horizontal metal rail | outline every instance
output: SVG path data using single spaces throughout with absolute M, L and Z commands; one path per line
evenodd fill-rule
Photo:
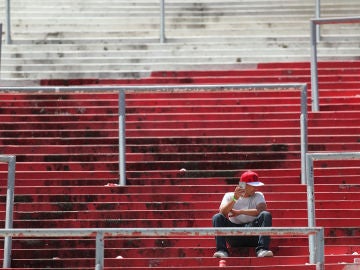
M 270 90 L 291 89 L 300 90 L 301 100 L 301 115 L 300 119 L 301 125 L 301 161 L 302 175 L 301 179 L 302 183 L 305 183 L 305 163 L 306 165 L 305 155 L 308 149 L 307 144 L 307 85 L 304 83 L 298 83 L 296 84 L 237 84 L 215 85 L 165 85 L 161 86 L 157 85 L 149 86 L 87 86 L 65 87 L 0 87 L 0 92 L 6 92 L 10 93 L 15 92 L 22 92 L 26 93 L 39 92 L 54 92 L 58 93 L 63 92 L 96 92 L 111 91 L 119 93 L 119 116 L 118 114 L 119 122 L 119 185 L 124 186 L 126 185 L 126 166 L 125 143 L 126 139 L 125 134 L 125 121 L 126 117 L 125 112 L 125 92 L 157 91 L 162 92 L 191 91 L 196 90 L 197 92 L 202 91 L 220 91 L 224 90 L 233 91 L 249 90 L 266 89 Z
M 2 59 L 1 60 L 2 56 L 2 24 L 0 21 L 0 81 L 1 79 L 1 71 L 2 67 L 1 69 L 2 63 L 1 65 Z
M 307 194 L 307 198 L 308 220 L 308 227 L 316 227 L 315 207 L 314 184 L 314 160 L 345 160 L 360 159 L 360 152 L 314 152 L 312 153 L 306 153 L 306 174 Z M 315 241 L 314 236 L 309 236 L 309 246 L 312 246 L 316 240 Z
M 104 266 L 104 237 L 111 237 L 121 236 L 132 237 L 146 237 L 150 236 L 154 237 L 177 236 L 185 237 L 188 236 L 194 237 L 205 236 L 248 236 L 255 235 L 300 236 L 306 235 L 309 236 L 314 236 L 317 240 L 313 246 L 309 246 L 309 264 L 316 264 L 319 270 L 324 270 L 324 227 L 288 227 L 238 228 L 229 228 L 219 227 L 217 228 L 102 228 L 62 229 L 0 229 L 0 235 L 4 237 L 10 236 L 15 237 L 92 237 L 96 238 L 96 247 L 95 270 L 102 270 Z
M 217 91 L 226 89 L 228 90 L 232 89 L 237 90 L 245 89 L 244 90 L 250 89 L 254 90 L 259 89 L 287 89 L 292 88 L 297 89 L 301 88 L 306 87 L 306 83 L 286 83 L 282 84 L 231 84 L 219 85 L 207 84 L 203 85 L 199 84 L 195 85 L 169 85 L 131 86 L 70 86 L 56 87 L 48 86 L 18 87 L 14 86 L 8 87 L 0 86 L 0 92 L 25 92 L 23 93 L 30 92 L 85 92 L 108 91 L 112 91 L 116 92 L 121 91 L 144 91 L 148 90 L 169 91 L 175 91 L 196 90 Z
M 0 234 L 9 236 L 9 235 L 21 237 L 28 236 L 96 236 L 96 270 L 102 269 L 104 258 L 104 236 L 156 236 L 179 235 L 187 236 L 216 235 L 301 235 L 316 236 L 316 245 L 310 245 L 309 239 L 310 263 L 318 263 L 321 270 L 324 263 L 324 233 L 322 228 L 311 228 L 305 227 L 295 228 L 276 228 L 271 228 L 170 228 L 166 228 L 148 229 L 150 228 L 136 229 L 30 229 L 0 230 Z M 255 84 L 233 85 L 229 85 L 184 85 L 162 86 L 109 86 L 93 87 L 89 86 L 81 87 L 0 87 L 0 92 L 22 92 L 26 93 L 37 92 L 91 92 L 108 91 L 119 92 L 119 156 L 124 157 L 125 145 L 125 110 L 120 108 L 125 108 L 124 92 L 161 91 L 165 92 L 188 91 L 194 90 L 199 91 L 220 91 L 226 89 L 232 91 L 266 89 L 270 90 L 291 89 L 301 90 L 301 133 L 302 171 L 305 171 L 305 155 L 307 151 L 307 127 L 306 123 L 307 115 L 307 89 L 306 84 Z M 125 185 L 125 158 L 120 158 L 119 161 L 120 184 Z
M 320 41 L 318 37 L 319 30 L 318 26 L 324 24 L 339 24 L 356 23 L 360 23 L 360 17 L 344 17 L 342 18 L 328 18 L 314 19 L 310 20 L 311 42 L 311 82 L 312 104 L 312 111 L 316 112 L 319 111 L 319 103 L 318 70 L 317 43 Z

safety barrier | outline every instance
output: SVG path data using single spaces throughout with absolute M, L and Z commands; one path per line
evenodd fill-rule
M 10 44 L 12 43 L 11 34 L 11 15 L 10 0 L 5 0 L 5 4 L 6 22 L 6 34 L 5 38 L 6 44 Z
M 309 264 L 316 264 L 318 270 L 324 270 L 324 227 L 287 227 L 241 228 L 224 228 L 219 228 L 108 228 L 58 229 L 4 229 L 0 231 L 0 236 L 25 237 L 96 237 L 95 270 L 102 270 L 104 267 L 104 237 L 124 236 L 129 237 L 134 236 L 138 237 L 147 236 L 157 237 L 176 236 L 191 236 L 195 237 L 204 236 L 229 236 L 272 235 L 295 236 L 300 236 L 305 235 L 312 236 L 316 239 L 315 244 L 309 247 Z
M 305 155 L 308 149 L 307 136 L 307 88 L 306 84 L 249 84 L 239 85 L 186 85 L 170 86 L 166 85 L 162 86 L 111 86 L 91 87 L 87 86 L 73 87 L 0 87 L 0 92 L 36 92 L 40 91 L 45 92 L 85 92 L 108 91 L 119 92 L 119 185 L 124 186 L 126 185 L 126 167 L 125 144 L 125 122 L 126 116 L 125 109 L 126 103 L 125 96 L 125 92 L 138 91 L 179 91 L 190 91 L 194 90 L 199 91 L 212 91 L 230 89 L 233 91 L 237 90 L 254 89 L 300 89 L 301 100 L 300 123 L 301 129 L 300 133 L 301 139 L 301 165 L 302 171 L 301 182 L 305 184 L 305 164 L 306 166 Z
M 300 123 L 301 129 L 301 160 L 302 172 L 305 171 L 305 155 L 307 152 L 307 88 L 306 84 L 266 84 L 262 85 L 199 85 L 193 86 L 189 85 L 171 86 L 143 86 L 121 87 L 116 86 L 90 87 L 0 87 L 0 91 L 5 92 L 76 92 L 114 91 L 119 92 L 119 184 L 123 186 L 126 185 L 126 171 L 125 148 L 125 143 L 126 139 L 125 134 L 125 120 L 126 116 L 125 107 L 126 107 L 125 92 L 130 91 L 168 91 L 173 92 L 177 90 L 186 91 L 196 90 L 197 91 L 215 91 L 221 89 L 241 90 L 250 89 L 300 89 L 301 109 Z M 9 239 L 10 246 L 4 250 L 4 266 L 10 266 L 11 257 L 11 238 Z M 305 176 L 302 175 L 302 182 L 305 183 Z M 271 232 L 272 229 L 267 229 L 266 232 Z M 288 228 L 288 232 L 292 230 Z M 12 218 L 12 212 L 10 214 Z
M 317 43 L 319 40 L 318 34 L 319 30 L 317 26 L 323 24 L 335 24 L 356 23 L 360 23 L 360 17 L 350 17 L 346 18 L 332 18 L 314 19 L 310 20 L 311 36 L 311 82 L 312 104 L 312 111 L 319 111 L 318 76 L 318 69 L 317 62 L 318 64 L 317 53 Z
M 316 226 L 315 208 L 314 185 L 314 166 L 313 164 L 314 160 L 333 160 L 356 159 L 360 159 L 360 152 L 327 152 L 323 153 L 306 153 L 306 172 L 307 188 L 307 192 L 308 226 L 311 227 Z M 309 236 L 309 245 L 311 245 L 316 241 Z
M 0 23 L 0 80 L 1 78 L 1 65 L 2 51 L 2 23 Z
M 9 0 L 5 0 L 5 9 L 6 29 L 6 44 L 11 44 L 12 42 L 11 18 L 11 1 Z M 160 43 L 164 43 L 166 42 L 165 31 L 165 14 L 166 16 L 165 7 L 165 0 L 160 0 L 160 4 L 159 5 L 160 9 L 159 22 L 159 28 L 160 32 L 159 35 L 159 39 Z M 320 0 L 316 0 L 315 7 L 316 20 L 320 20 L 320 15 L 321 9 Z
M 6 206 L 5 229 L 13 229 L 13 212 L 14 198 L 15 176 L 16 157 L 12 155 L 0 155 L 0 162 L 8 163 L 8 174 L 7 187 Z M 10 266 L 11 258 L 12 241 L 11 236 L 6 236 L 4 240 L 4 254 L 3 267 L 5 268 Z
M 1 79 L 1 52 L 2 38 L 2 23 L 0 23 L 0 81 Z

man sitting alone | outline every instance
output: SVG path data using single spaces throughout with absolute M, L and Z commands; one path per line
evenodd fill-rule
M 227 192 L 223 198 L 219 208 L 219 213 L 214 215 L 212 221 L 214 227 L 272 227 L 272 217 L 270 212 L 266 211 L 267 207 L 263 193 L 257 191 L 257 187 L 265 185 L 259 181 L 258 174 L 252 171 L 247 171 L 241 175 L 239 185 L 235 188 L 234 192 Z M 269 248 L 270 240 L 270 236 L 216 236 L 216 252 L 214 253 L 214 257 L 221 258 L 230 256 L 227 247 L 227 243 L 232 247 L 256 247 L 255 252 L 256 250 L 257 257 L 273 257 L 273 252 Z

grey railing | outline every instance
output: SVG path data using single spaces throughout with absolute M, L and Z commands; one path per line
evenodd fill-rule
M 160 43 L 165 43 L 166 39 L 165 32 L 165 0 L 160 0 L 160 33 L 159 32 L 160 39 Z
M 321 13 L 321 5 L 320 0 L 316 0 L 315 7 L 315 19 L 320 19 Z M 316 25 L 317 35 L 316 37 L 319 42 L 320 39 L 320 29 L 319 25 Z
M 11 17 L 11 0 L 5 0 L 5 6 L 6 34 L 6 44 L 11 44 L 12 42 Z M 159 20 L 160 18 L 159 27 L 159 32 L 160 30 L 159 37 L 160 43 L 165 43 L 166 41 L 165 30 L 166 26 L 165 19 L 166 15 L 165 8 L 165 0 L 160 0 L 160 11 Z M 315 7 L 315 13 L 316 19 L 320 19 L 320 15 L 321 9 L 320 0 L 316 0 Z M 317 34 L 318 32 L 318 37 L 317 35 L 318 41 L 320 38 L 320 31 L 318 26 L 316 26 L 318 29 Z
M 12 43 L 11 34 L 11 13 L 10 4 L 10 0 L 5 0 L 5 10 L 6 30 L 6 34 L 5 38 L 6 44 L 10 44 Z
M 126 103 L 125 96 L 125 92 L 130 91 L 170 91 L 172 92 L 178 90 L 182 91 L 203 90 L 209 90 L 207 91 L 229 89 L 233 90 L 256 89 L 300 89 L 301 101 L 300 123 L 301 131 L 301 166 L 302 172 L 305 172 L 306 160 L 305 160 L 308 147 L 307 138 L 307 88 L 306 84 L 251 84 L 239 85 L 198 85 L 158 86 L 129 86 L 125 87 L 121 86 L 113 86 L 91 87 L 87 86 L 81 87 L 0 87 L 0 91 L 19 92 L 37 92 L 41 90 L 43 92 L 49 92 L 53 91 L 58 92 L 74 92 L 81 91 L 85 92 L 108 91 L 119 92 L 119 172 L 119 185 L 124 186 L 126 185 L 126 149 L 125 124 L 126 114 L 125 109 Z M 305 184 L 305 173 L 302 173 L 301 182 Z
M 119 185 L 126 185 L 126 176 L 125 143 L 126 139 L 125 134 L 125 123 L 126 115 L 125 106 L 126 108 L 125 92 L 130 91 L 134 92 L 151 90 L 156 91 L 169 91 L 173 92 L 177 90 L 184 91 L 189 91 L 193 90 L 212 91 L 228 89 L 234 90 L 259 89 L 300 89 L 301 103 L 300 121 L 301 131 L 301 163 L 302 177 L 301 182 L 305 184 L 305 177 L 304 173 L 306 168 L 307 138 L 307 89 L 306 84 L 253 84 L 249 85 L 199 85 L 161 86 L 137 86 L 121 87 L 115 86 L 91 87 L 87 86 L 83 87 L 0 87 L 0 92 L 36 92 L 40 91 L 45 92 L 89 92 L 110 91 L 119 92 Z M 11 260 L 11 241 L 9 248 L 6 248 L 6 255 L 4 249 L 4 265 L 9 265 Z M 255 231 L 256 234 L 278 234 L 281 230 L 276 233 L 276 228 L 269 228 L 262 231 Z M 98 258 L 104 255 L 100 244 L 103 243 L 103 237 L 101 233 L 97 235 L 97 243 L 100 247 Z M 313 239 L 310 246 L 310 236 L 313 234 L 309 231 L 305 231 L 309 234 L 309 248 L 311 249 L 316 246 Z M 322 259 L 313 259 L 323 255 L 319 254 L 310 259 L 311 262 L 317 261 L 321 264 Z M 294 230 L 294 228 L 286 228 L 288 233 Z M 13 194 L 8 198 L 13 201 Z M 296 232 L 300 233 L 304 229 L 300 229 Z M 15 234 L 7 232 L 7 236 Z M 78 233 L 83 233 L 83 231 L 74 231 Z M 158 229 L 155 234 L 161 233 Z M 51 232 L 49 229 L 42 232 Z M 244 233 L 253 234 L 250 232 L 244 231 Z M 188 230 L 194 231 L 194 227 Z M 61 236 L 67 236 L 66 232 Z M 317 254 L 314 250 L 311 254 Z M 123 232 L 118 231 L 120 236 Z M 30 232 L 36 232 L 36 230 Z M 97 270 L 102 268 L 96 268 Z
M 308 225 L 310 227 L 316 227 L 315 207 L 314 186 L 314 163 L 313 165 L 314 160 L 335 160 L 356 159 L 360 159 L 360 152 L 326 152 L 322 153 L 306 153 L 306 171 L 307 189 L 307 193 Z M 309 245 L 314 244 L 315 240 L 314 241 L 313 236 L 309 236 Z
M 319 111 L 319 104 L 318 69 L 317 63 L 318 63 L 317 51 L 318 33 L 319 30 L 317 26 L 323 24 L 335 24 L 356 23 L 360 23 L 360 17 L 350 17 L 346 18 L 332 18 L 314 19 L 310 20 L 311 36 L 311 82 L 312 104 L 312 111 Z
M 13 215 L 14 195 L 15 179 L 16 161 L 16 157 L 12 155 L 0 155 L 0 162 L 8 163 L 8 176 L 7 185 L 6 206 L 5 229 L 13 229 Z M 6 235 L 4 241 L 4 254 L 3 267 L 5 268 L 10 267 L 11 259 L 12 240 L 11 235 Z
M 140 237 L 145 237 L 149 236 L 153 237 L 180 236 L 194 237 L 205 236 L 216 236 L 220 235 L 225 236 L 239 236 L 243 235 L 247 236 L 254 235 L 267 235 L 300 236 L 304 235 L 313 236 L 316 240 L 313 246 L 309 244 L 309 264 L 316 264 L 318 270 L 324 270 L 324 227 L 283 227 L 229 228 L 219 228 L 106 228 L 58 229 L 6 229 L 0 230 L 0 235 L 6 237 L 92 237 L 96 236 L 95 270 L 102 270 L 104 267 L 104 242 L 105 237 L 111 237 L 120 236 L 129 237 L 133 236 Z
M 1 79 L 1 65 L 2 51 L 2 24 L 0 21 L 0 81 Z
M 5 0 L 5 10 L 6 30 L 6 38 L 5 40 L 8 45 L 12 43 L 12 39 L 11 20 L 11 0 Z M 165 31 L 165 0 L 160 0 L 160 13 L 159 20 L 160 18 L 159 27 L 159 39 L 160 43 L 164 43 L 166 42 Z

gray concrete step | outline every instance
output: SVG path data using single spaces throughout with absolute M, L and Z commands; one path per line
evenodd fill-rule
M 66 0 L 58 2 L 42 0 L 11 0 L 12 18 L 12 31 L 13 45 L 2 45 L 1 82 L 16 80 L 24 80 L 80 78 L 117 78 L 146 76 L 152 70 L 173 70 L 226 68 L 241 69 L 245 65 L 261 62 L 310 61 L 310 27 L 309 20 L 315 16 L 315 0 L 254 0 L 250 1 L 186 0 L 178 0 L 166 1 L 166 33 L 167 43 L 159 44 L 160 0 L 154 0 Z M 323 40 L 319 45 L 319 57 L 325 60 L 343 59 L 355 59 L 359 56 L 360 24 L 321 25 Z M 322 3 L 321 15 L 325 17 L 358 16 L 360 5 L 359 0 L 350 0 L 344 1 L 328 0 Z M 0 12 L 4 13 L 5 6 L 4 1 L 0 5 Z

